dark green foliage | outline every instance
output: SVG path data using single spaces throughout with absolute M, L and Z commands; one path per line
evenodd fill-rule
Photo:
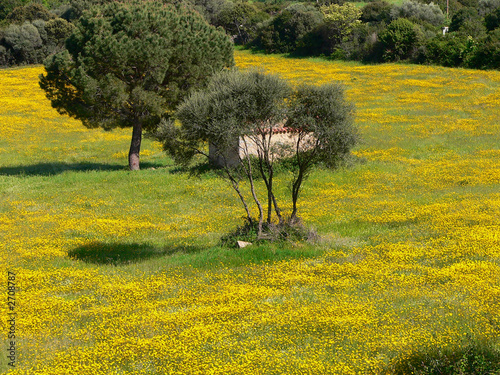
M 500 0 L 479 0 L 479 6 L 478 11 L 480 16 L 484 17 L 489 14 L 495 12 L 499 7 L 500 9 Z
M 71 36 L 66 42 L 67 50 L 56 55 L 46 62 L 46 75 L 41 76 L 40 85 L 45 91 L 52 104 L 60 113 L 69 115 L 80 120 L 88 128 L 101 127 L 108 130 L 117 127 L 134 127 L 129 162 L 131 169 L 138 169 L 140 145 L 142 130 L 154 131 L 163 116 L 168 115 L 190 90 L 202 87 L 212 74 L 234 64 L 232 44 L 224 32 L 209 25 L 199 14 L 181 6 L 177 7 L 149 2 L 132 2 L 128 4 L 113 3 L 84 12 Z
M 11 53 L 2 45 L 0 45 L 0 66 L 5 66 L 9 64 L 12 58 Z M 1 35 L 0 33 L 0 37 L 1 39 Z
M 489 344 L 485 342 L 473 342 L 462 346 L 456 345 L 452 345 L 445 348 L 433 348 L 425 352 L 421 351 L 413 353 L 397 359 L 388 367 L 387 372 L 395 375 L 404 375 L 408 374 L 423 375 L 491 375 L 500 373 L 500 351 L 496 350 Z
M 313 29 L 308 33 L 303 36 L 298 42 L 294 54 L 300 56 L 314 56 L 323 55 L 327 56 L 331 54 L 334 48 L 333 44 L 329 37 L 330 37 L 330 30 L 327 24 L 321 23 Z
M 227 6 L 223 8 L 218 15 L 216 25 L 221 26 L 231 35 L 234 36 L 235 43 L 241 44 L 245 44 L 249 42 L 251 38 L 255 36 L 257 28 L 257 24 L 269 18 L 268 14 L 258 10 L 253 4 L 247 3 L 238 3 L 236 4 L 229 2 Z
M 478 39 L 486 36 L 487 29 L 486 29 L 484 20 L 479 14 L 477 9 L 468 7 L 460 9 L 453 17 L 451 21 L 450 28 L 450 32 L 457 32 L 466 36 L 470 36 L 477 40 Z
M 74 25 L 61 18 L 55 18 L 57 19 L 52 19 L 46 22 L 44 27 L 46 32 L 47 42 L 54 45 L 63 45 L 66 39 L 70 36 L 74 29 Z
M 485 18 L 485 25 L 488 31 L 491 31 L 495 29 L 500 27 L 500 7 L 491 13 L 486 15 Z
M 471 8 L 478 9 L 479 4 L 479 0 L 458 0 L 460 5 L 465 8 Z
M 1 1 L 0 2 L 0 21 L 6 19 L 9 14 L 16 8 L 22 6 L 23 2 L 22 0 L 3 0 Z
M 389 23 L 391 19 L 391 13 L 392 5 L 384 1 L 373 1 L 364 6 L 362 10 L 361 21 L 367 23 L 380 23 L 382 22 Z
M 77 20 L 83 15 L 84 11 L 90 11 L 92 8 L 102 6 L 113 2 L 116 0 L 70 0 L 70 8 L 65 11 L 60 17 L 70 21 Z
M 413 21 L 423 21 L 431 24 L 435 26 L 443 26 L 445 20 L 445 16 L 439 6 L 433 3 L 427 4 L 411 0 L 409 0 L 404 2 L 401 6 L 397 6 L 391 9 L 391 16 L 393 19 L 402 18 L 406 18 Z
M 486 37 L 480 41 L 474 50 L 474 55 L 469 58 L 468 65 L 470 67 L 480 69 L 500 69 L 500 28 L 490 31 Z
M 274 52 L 284 53 L 293 52 L 297 47 L 302 38 L 309 32 L 323 22 L 323 15 L 315 8 L 311 6 L 300 4 L 293 4 L 284 10 L 270 21 L 264 24 L 259 31 L 259 33 L 253 45 L 264 50 L 269 53 L 276 53 Z
M 43 62 L 46 57 L 63 49 L 65 40 L 71 33 L 73 29 L 73 25 L 62 19 L 55 18 L 46 22 L 40 19 L 35 20 L 32 22 L 26 21 L 22 25 L 12 24 L 7 27 L 3 32 L 3 38 L 0 36 L 0 44 L 3 48 L 0 51 L 0 65 L 38 64 Z
M 22 25 L 12 24 L 5 29 L 4 34 L 5 45 L 11 52 L 12 60 L 8 63 L 25 64 L 32 64 L 41 63 L 45 57 L 41 49 L 43 42 L 38 29 L 31 22 L 26 22 Z
M 303 22 L 308 18 L 303 15 L 304 4 L 289 6 L 273 18 L 262 23 L 255 34 L 248 33 L 250 41 L 247 45 L 264 50 L 269 53 L 288 53 L 298 56 L 326 56 L 332 59 L 357 60 L 366 62 L 403 61 L 414 63 L 435 64 L 453 67 L 459 66 L 486 69 L 497 69 L 495 37 L 487 33 L 500 27 L 500 0 L 437 0 L 437 4 L 433 2 L 416 0 L 406 0 L 402 5 L 395 6 L 383 1 L 373 1 L 364 6 L 358 18 L 351 18 L 351 22 L 342 22 L 349 17 L 338 11 L 339 7 L 332 7 L 333 11 L 323 11 L 326 7 L 318 7 L 324 13 L 322 20 L 311 22 Z M 292 12 L 301 13 L 301 22 L 294 23 L 299 17 L 293 19 Z M 443 37 L 443 27 L 451 23 L 449 32 Z M 445 14 L 447 2 L 450 10 L 449 19 Z M 234 27 L 231 33 L 236 34 L 238 29 Z M 317 7 L 323 2 L 316 2 Z M 359 19 L 361 24 L 355 22 Z
M 470 23 L 474 23 L 479 21 L 479 15 L 477 9 L 467 7 L 461 9 L 454 14 L 451 21 L 449 28 L 449 32 L 459 31 L 465 24 Z
M 22 24 L 26 21 L 42 20 L 47 21 L 55 17 L 55 15 L 49 12 L 43 5 L 36 3 L 30 3 L 30 4 L 20 7 L 15 8 L 7 17 L 7 20 L 12 23 Z
M 379 35 L 381 47 L 383 51 L 383 59 L 386 61 L 394 61 L 405 60 L 411 58 L 416 55 L 417 49 L 421 45 L 422 33 L 419 27 L 410 21 L 404 18 L 400 18 L 391 22 L 383 32 Z
M 426 44 L 425 58 L 428 63 L 450 67 L 455 67 L 462 66 L 466 57 L 466 53 L 469 42 L 466 37 L 459 35 L 452 35 L 448 34 L 445 36 L 439 35 L 427 41 Z
M 479 19 L 473 20 L 468 20 L 463 23 L 458 31 L 458 33 L 474 38 L 476 41 L 486 36 L 487 30 L 482 19 Z

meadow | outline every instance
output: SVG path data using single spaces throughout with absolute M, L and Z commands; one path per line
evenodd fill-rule
M 229 185 L 208 172 L 196 178 L 172 162 L 152 140 L 145 140 L 141 153 L 142 171 L 130 172 L 126 168 L 131 129 L 108 132 L 86 129 L 78 122 L 55 112 L 37 84 L 41 66 L 0 70 L 0 253 L 2 296 L 7 296 L 7 270 L 16 274 L 16 368 L 9 367 L 7 357 L 8 306 L 4 297 L 0 303 L 0 371 L 13 375 L 118 374 L 393 374 L 397 365 L 415 358 L 457 352 L 476 342 L 496 352 L 500 348 L 500 72 L 395 64 L 371 65 L 259 55 L 237 50 L 234 58 L 241 69 L 256 67 L 279 74 L 293 83 L 342 81 L 348 98 L 356 104 L 356 123 L 363 141 L 354 149 L 352 163 L 336 171 L 317 168 L 305 184 L 298 215 L 319 233 L 317 242 L 255 245 L 242 249 L 220 247 L 219 238 L 243 223 L 244 212 Z M 282 201 L 289 192 L 282 182 Z

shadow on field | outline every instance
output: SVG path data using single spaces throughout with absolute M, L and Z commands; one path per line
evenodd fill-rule
M 84 163 L 41 163 L 37 164 L 20 166 L 0 167 L 0 175 L 15 176 L 47 176 L 60 174 L 66 171 L 75 171 L 79 172 L 96 171 L 107 171 L 128 170 L 127 166 L 123 164 Z M 156 168 L 163 167 L 163 165 L 153 163 L 141 162 L 141 169 Z
M 69 251 L 68 256 L 73 259 L 83 261 L 88 263 L 101 264 L 122 265 L 144 261 L 149 259 L 181 253 L 187 254 L 200 252 L 203 249 L 193 246 L 178 246 L 159 248 L 151 245 L 135 244 L 113 243 L 105 243 L 95 242 L 90 244 L 81 246 Z

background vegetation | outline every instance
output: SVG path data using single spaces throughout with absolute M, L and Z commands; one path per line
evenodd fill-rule
M 231 189 L 209 172 L 192 178 L 188 171 L 175 167 L 154 142 L 145 140 L 141 173 L 127 171 L 125 160 L 130 131 L 86 129 L 79 122 L 58 115 L 37 85 L 41 67 L 0 69 L 0 263 L 18 275 L 18 367 L 9 374 L 115 374 L 217 373 L 221 374 L 388 373 L 433 369 L 437 373 L 462 373 L 474 364 L 476 373 L 493 373 L 499 369 L 500 218 L 500 125 L 498 118 L 500 79 L 499 72 L 390 64 L 366 66 L 351 62 L 333 63 L 236 52 L 236 64 L 243 69 L 256 66 L 280 74 L 294 85 L 303 82 L 318 84 L 339 80 L 345 84 L 347 97 L 357 104 L 356 123 L 363 141 L 354 151 L 353 165 L 334 173 L 320 168 L 313 171 L 304 189 L 300 212 L 307 225 L 314 226 L 322 239 L 312 244 L 290 242 L 235 250 L 217 245 L 220 237 L 240 224 L 234 221 L 235 212 L 245 215 Z M 6 303 L 0 304 L 0 331 L 6 332 Z M 1 351 L 0 371 L 7 371 L 5 351 Z M 276 193 L 283 197 L 290 193 L 284 189 Z M 0 347 L 8 345 L 2 336 Z
M 293 1 L 199 0 L 162 0 L 166 2 L 186 5 L 199 11 L 209 23 L 223 28 L 236 44 L 271 53 L 288 53 L 300 56 L 324 56 L 334 59 L 354 60 L 368 62 L 408 61 L 414 63 L 483 69 L 500 69 L 500 0 L 440 0 L 433 2 L 426 0 L 379 0 L 356 2 L 343 0 Z M 40 3 L 32 3 L 22 0 L 5 0 L 0 7 L 0 65 L 12 65 L 30 63 L 40 63 L 43 59 L 63 46 L 64 38 L 85 10 L 110 1 L 106 0 L 44 0 Z M 58 22 L 52 22 L 47 33 L 45 23 L 50 19 Z M 443 27 L 450 27 L 443 36 Z M 55 30 L 60 38 L 53 37 Z

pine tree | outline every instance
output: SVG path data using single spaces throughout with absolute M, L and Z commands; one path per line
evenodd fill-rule
M 107 129 L 133 127 L 129 158 L 130 170 L 139 170 L 139 155 L 143 131 L 154 132 L 161 119 L 170 115 L 178 104 L 191 90 L 202 87 L 213 73 L 234 65 L 232 43 L 223 31 L 210 26 L 198 13 L 185 7 L 149 1 L 132 1 L 127 3 L 111 3 L 86 11 L 80 19 L 74 32 L 66 42 L 66 50 L 53 56 L 45 64 L 46 74 L 40 76 L 40 85 L 46 92 L 47 97 L 58 111 L 80 120 L 86 127 Z

